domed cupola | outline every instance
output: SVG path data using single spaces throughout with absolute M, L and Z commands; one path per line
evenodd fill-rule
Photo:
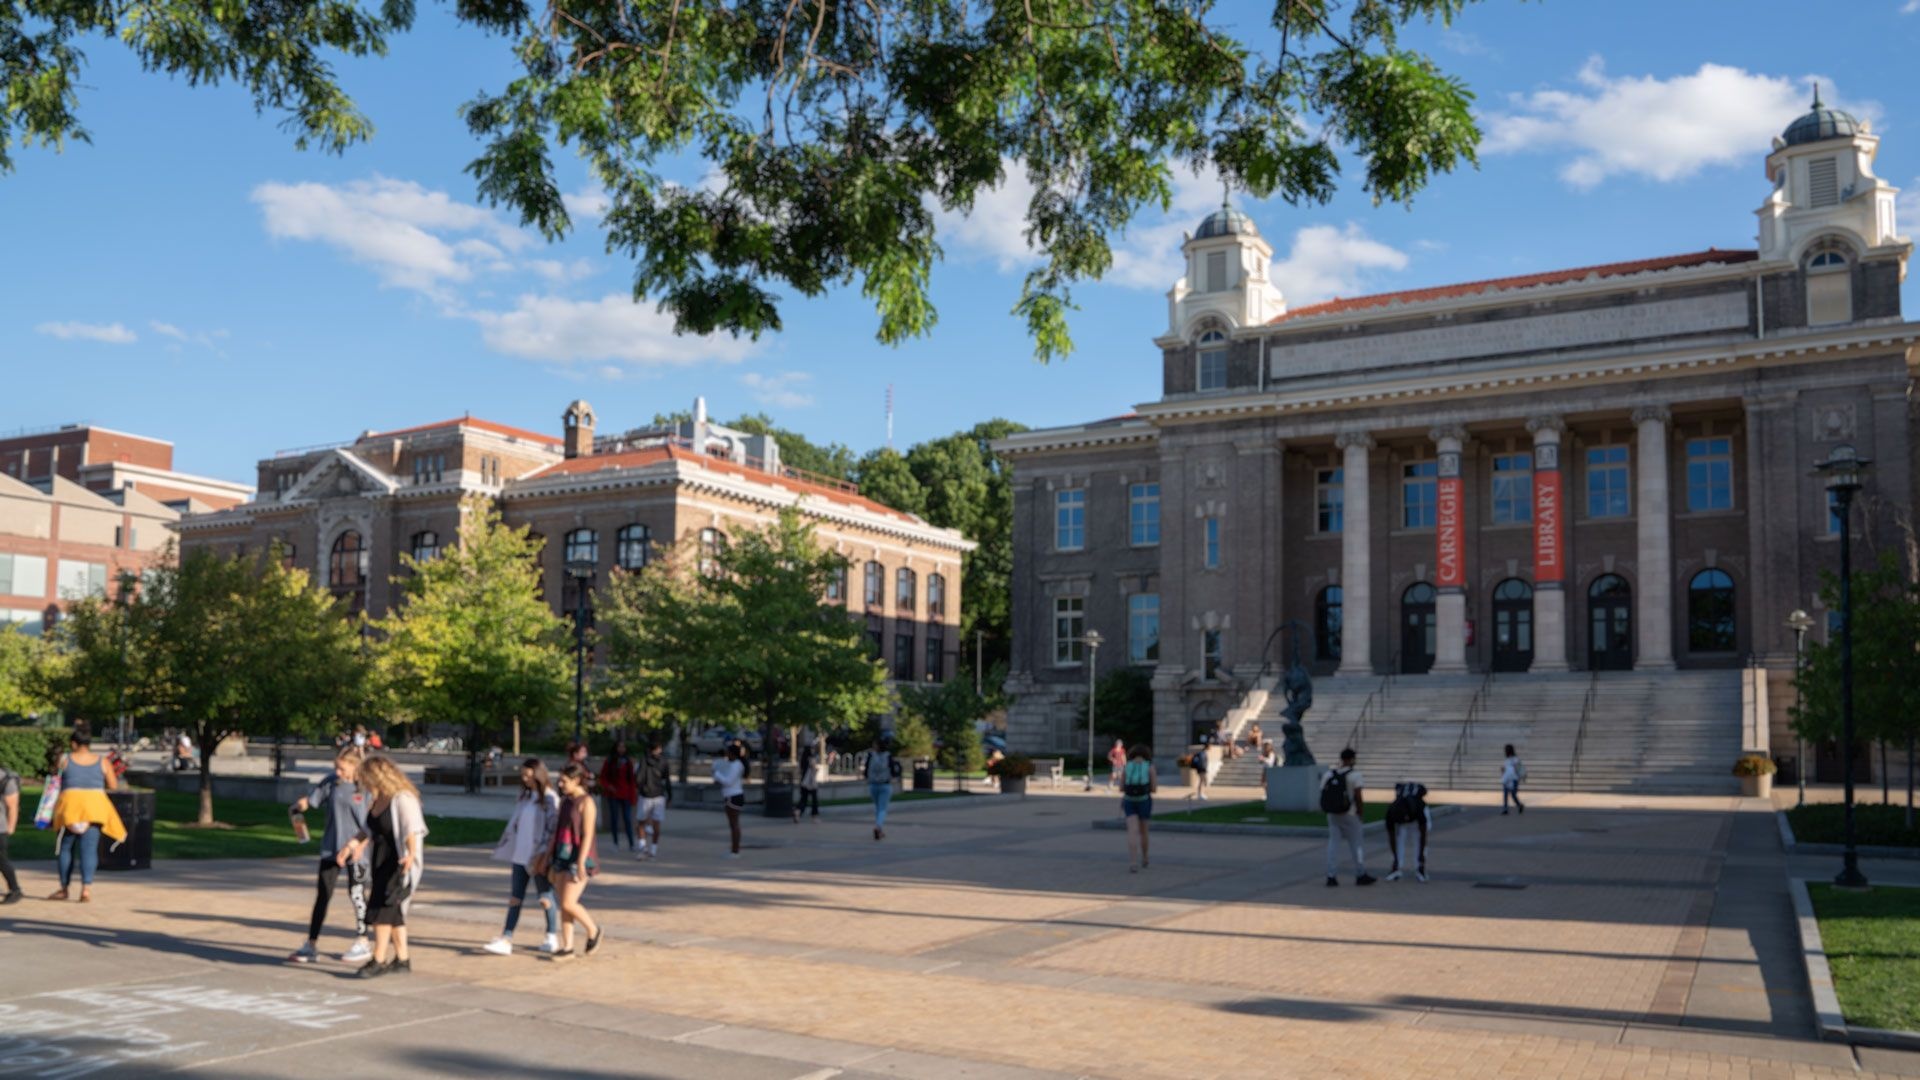
M 1822 105 L 1817 84 L 1810 111 L 1796 119 L 1788 126 L 1781 137 L 1783 146 L 1795 146 L 1837 138 L 1848 138 L 1864 133 L 1864 128 L 1851 114 Z
M 1194 239 L 1201 240 L 1234 235 L 1259 236 L 1258 230 L 1249 216 L 1231 207 L 1229 203 L 1223 203 L 1222 207 L 1204 219 L 1194 234 Z
M 1250 217 L 1224 200 L 1220 208 L 1207 216 L 1181 246 L 1185 272 L 1169 293 L 1169 326 L 1162 342 L 1179 344 L 1198 336 L 1200 325 L 1221 322 L 1230 330 L 1243 330 L 1262 325 L 1285 311 L 1284 298 L 1268 276 L 1274 253 Z

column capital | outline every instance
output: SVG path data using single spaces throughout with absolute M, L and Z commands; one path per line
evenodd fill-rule
M 1566 426 L 1564 419 L 1556 414 L 1545 414 L 1532 417 L 1526 423 L 1527 430 L 1535 436 L 1536 442 L 1558 441 L 1565 434 Z
M 1336 447 L 1343 450 L 1355 447 L 1371 450 L 1377 445 L 1371 434 L 1365 431 L 1346 431 L 1338 434 L 1335 439 Z
M 1631 420 L 1636 426 L 1652 421 L 1656 421 L 1664 426 L 1671 422 L 1671 414 L 1669 409 L 1664 406 L 1654 405 L 1644 405 L 1635 409 L 1631 415 Z
M 1460 425 L 1439 425 L 1429 430 L 1429 438 L 1436 444 L 1442 444 L 1451 441 L 1454 445 L 1456 451 L 1467 441 L 1468 435 L 1464 427 Z

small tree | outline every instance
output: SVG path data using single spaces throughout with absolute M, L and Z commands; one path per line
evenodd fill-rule
M 937 740 L 936 760 L 940 767 L 968 774 L 981 768 L 984 762 L 978 723 L 988 713 L 988 702 L 975 695 L 970 684 L 956 680 L 936 685 L 902 687 L 900 691 L 900 717 L 903 722 L 910 720 L 927 729 L 931 740 Z
M 50 660 L 50 651 L 45 639 L 22 633 L 14 624 L 0 624 L 0 718 L 22 717 L 40 712 L 49 705 L 41 692 L 43 685 L 41 673 Z
M 1096 706 L 1095 724 L 1099 736 L 1122 739 L 1129 747 L 1141 743 L 1150 743 L 1153 735 L 1153 705 L 1150 673 L 1142 668 L 1124 667 L 1111 671 L 1097 680 L 1094 694 Z M 1079 710 L 1080 726 L 1084 729 L 1086 718 L 1086 707 L 1083 702 Z
M 509 528 L 489 501 L 475 496 L 462 503 L 458 542 L 426 562 L 403 556 L 402 603 L 375 625 L 378 643 L 374 653 L 375 684 L 386 703 L 421 721 L 464 725 L 467 730 L 469 788 L 473 786 L 481 738 L 527 719 L 552 717 L 563 711 L 571 689 L 566 627 L 537 592 L 539 545 L 524 528 Z
M 275 740 L 275 769 L 278 774 L 280 743 L 289 733 L 320 737 L 338 727 L 343 716 L 363 710 L 368 695 L 367 664 L 361 645 L 363 620 L 349 616 L 341 601 L 313 587 L 307 571 L 285 565 L 281 547 L 276 542 L 253 568 L 256 580 L 245 598 L 247 624 L 273 630 L 253 636 L 246 644 L 247 662 L 254 676 L 249 685 L 248 708 Z

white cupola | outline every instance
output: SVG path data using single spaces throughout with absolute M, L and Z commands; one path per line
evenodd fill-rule
M 1870 133 L 1869 123 L 1822 104 L 1816 86 L 1811 110 L 1794 121 L 1775 140 L 1765 168 L 1774 188 L 1757 212 L 1759 220 L 1758 248 L 1761 259 L 1802 262 L 1815 246 L 1850 247 L 1853 258 L 1862 258 L 1881 248 L 1907 246 L 1898 232 L 1895 211 L 1898 190 L 1871 173 L 1880 140 Z
M 1191 340 L 1197 328 L 1215 318 L 1236 329 L 1262 325 L 1285 312 L 1284 297 L 1268 276 L 1274 252 L 1259 234 L 1251 219 L 1223 201 L 1222 207 L 1203 220 L 1196 232 L 1184 240 L 1185 274 L 1169 292 L 1169 325 L 1166 337 Z

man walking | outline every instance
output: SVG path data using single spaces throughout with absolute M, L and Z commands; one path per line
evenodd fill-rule
M 661 743 L 656 739 L 650 742 L 648 752 L 638 765 L 636 784 L 639 796 L 639 809 L 638 814 L 641 831 L 640 857 L 657 859 L 660 835 L 666 809 L 671 797 L 670 769 Z
M 0 898 L 0 904 L 14 904 L 23 900 L 23 893 L 19 885 L 15 869 L 8 856 L 9 841 L 17 825 L 20 800 L 20 781 L 18 775 L 0 764 L 0 875 L 4 876 L 7 891 Z
M 1320 792 L 1321 808 L 1327 815 L 1328 829 L 1326 886 L 1337 887 L 1337 864 L 1342 847 L 1350 851 L 1357 886 L 1372 885 L 1377 880 L 1365 872 L 1362 840 L 1364 803 L 1362 775 L 1356 769 L 1356 752 L 1347 747 L 1340 752 L 1340 767 L 1331 769 L 1324 775 Z

